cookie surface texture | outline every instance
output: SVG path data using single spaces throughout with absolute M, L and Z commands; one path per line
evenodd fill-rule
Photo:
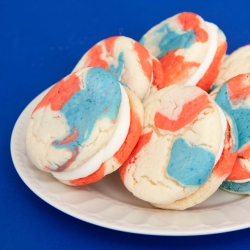
M 130 126 L 131 121 L 130 116 L 132 112 L 130 109 L 129 99 L 126 91 L 112 74 L 107 71 L 100 68 L 87 68 L 70 75 L 66 77 L 56 84 L 51 89 L 33 111 L 27 130 L 26 139 L 27 152 L 31 160 L 35 166 L 44 171 L 51 172 L 56 178 L 64 180 L 75 179 L 91 175 L 99 169 L 102 163 L 106 161 L 115 154 L 126 140 Z M 138 114 L 142 115 L 139 110 Z
M 197 87 L 178 85 L 172 85 L 157 92 L 150 95 L 143 103 L 145 115 L 144 114 L 143 132 L 134 150 L 128 159 L 119 170 L 121 178 L 127 189 L 139 198 L 151 203 L 160 204 L 169 204 L 193 194 L 197 190 L 207 181 L 222 153 L 225 136 L 225 130 L 223 129 L 222 120 L 218 107 L 205 91 Z
M 102 163 L 98 170 L 92 174 L 86 177 L 72 180 L 61 181 L 65 183 L 65 184 L 77 186 L 85 185 L 101 180 L 104 176 L 113 172 L 119 168 L 125 161 L 127 159 L 134 148 L 138 141 L 142 131 L 143 115 L 144 112 L 142 104 L 138 98 L 134 93 L 127 88 L 125 89 L 128 95 L 130 106 L 130 124 L 128 132 L 126 138 L 124 142 L 119 149 L 113 156 L 106 161 Z
M 150 87 L 152 81 L 153 73 L 152 64 L 152 60 L 150 55 L 146 48 L 136 41 L 130 38 L 122 36 L 118 36 L 116 37 L 111 37 L 103 40 L 94 45 L 90 50 L 85 53 L 76 66 L 73 70 L 73 73 L 83 68 L 88 67 L 100 67 L 105 69 L 109 71 L 120 81 L 128 85 L 131 90 L 142 100 L 148 91 Z
M 227 127 L 226 134 L 223 151 L 221 156 L 219 160 L 216 164 L 211 174 L 206 182 L 202 185 L 192 194 L 182 199 L 176 201 L 170 204 L 151 204 L 159 208 L 166 209 L 179 210 L 183 210 L 189 208 L 193 206 L 201 203 L 210 197 L 213 193 L 217 191 L 217 190 L 229 175 L 231 172 L 235 162 L 237 155 L 238 144 L 237 129 L 236 125 L 230 116 L 226 115 L 227 119 Z
M 167 19 L 152 28 L 141 38 L 140 42 L 148 49 L 151 54 L 159 59 L 162 65 L 164 72 L 164 80 L 163 85 L 166 86 L 173 84 L 183 84 L 189 86 L 193 86 L 197 85 L 207 91 L 209 90 L 217 75 L 227 47 L 226 39 L 223 33 L 219 30 L 217 26 L 211 23 L 205 22 L 201 17 L 194 13 L 188 12 L 183 12 Z
M 237 158 L 232 171 L 228 177 L 226 182 L 222 184 L 222 188 L 233 192 L 250 193 L 250 189 L 247 190 L 248 186 L 246 183 L 250 181 L 250 166 L 249 162 L 250 156 L 250 114 L 250 74 L 242 74 L 232 78 L 228 81 L 214 90 L 210 95 L 215 95 L 215 100 L 226 112 L 232 116 L 236 124 L 238 132 L 239 147 L 238 152 Z

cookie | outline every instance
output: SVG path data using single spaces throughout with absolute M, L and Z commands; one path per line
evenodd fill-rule
M 26 139 L 27 154 L 35 166 L 44 171 L 52 173 L 53 176 L 63 182 L 72 185 L 82 185 L 97 181 L 118 168 L 124 162 L 138 140 L 142 126 L 143 107 L 140 101 L 127 87 L 123 87 L 111 73 L 101 68 L 86 68 L 69 75 L 54 85 L 51 89 L 33 111 L 27 130 Z
M 226 190 L 231 192 L 240 193 L 250 194 L 249 184 L 250 178 L 250 128 L 250 74 L 242 74 L 232 78 L 226 82 L 215 89 L 211 94 L 215 99 L 222 109 L 232 116 L 236 124 L 238 132 L 239 147 L 237 157 L 231 173 L 221 187 Z
M 250 72 L 250 45 L 246 45 L 246 46 L 241 47 L 236 50 L 224 59 L 223 64 L 222 64 L 218 75 L 213 86 L 213 89 L 223 84 L 231 78 L 240 74 L 245 74 Z
M 223 151 L 219 160 L 213 169 L 213 170 L 207 181 L 199 187 L 197 191 L 190 195 L 182 199 L 176 201 L 170 204 L 154 204 L 159 208 L 165 209 L 182 210 L 186 209 L 193 206 L 201 203 L 211 196 L 221 185 L 230 174 L 234 165 L 237 156 L 238 142 L 238 134 L 236 125 L 234 121 L 231 117 L 226 114 L 227 122 L 226 138 L 225 138 Z
M 151 203 L 157 207 L 166 208 L 167 204 L 172 204 L 179 200 L 187 198 L 196 192 L 206 183 L 211 180 L 211 173 L 217 170 L 215 170 L 223 151 L 226 152 L 225 145 L 229 145 L 229 140 L 226 136 L 227 128 L 227 121 L 222 111 L 205 91 L 195 86 L 171 85 L 160 90 L 152 94 L 143 102 L 145 115 L 144 116 L 143 129 L 142 134 L 136 146 L 130 156 L 119 170 L 121 178 L 126 188 L 137 197 Z M 213 189 L 210 189 L 210 195 L 217 189 L 222 181 L 217 185 L 217 181 L 212 181 Z M 225 179 L 227 170 L 223 171 L 220 168 L 218 176 Z M 173 209 L 184 209 L 187 207 L 185 203 L 183 206 L 177 206 Z
M 75 72 L 83 68 L 88 67 L 100 67 L 105 69 L 109 71 L 120 81 L 128 85 L 130 89 L 134 92 L 139 99 L 142 100 L 149 90 L 150 86 L 152 82 L 153 75 L 152 62 L 151 56 L 147 50 L 141 44 L 134 40 L 130 38 L 122 36 L 117 36 L 105 39 L 99 42 L 95 45 L 88 51 L 82 57 L 73 70 Z
M 164 82 L 164 72 L 161 63 L 156 57 L 152 56 L 153 74 L 153 79 L 152 83 L 150 87 L 149 94 L 159 90 L 165 87 Z M 149 96 L 147 95 L 146 95 L 145 98 Z
M 159 59 L 162 65 L 164 72 L 164 79 L 162 85 L 167 86 L 174 84 L 182 84 L 188 86 L 197 86 L 207 91 L 209 91 L 218 74 L 220 66 L 226 52 L 227 47 L 226 38 L 222 31 L 213 23 L 205 22 L 199 15 L 189 12 L 183 12 L 167 19 L 152 28 L 141 38 L 140 43 L 146 47 L 151 54 Z

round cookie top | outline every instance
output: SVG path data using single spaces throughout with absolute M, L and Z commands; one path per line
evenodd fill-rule
M 62 182 L 66 184 L 75 186 L 86 185 L 101 180 L 104 176 L 113 172 L 117 170 L 125 161 L 129 156 L 136 144 L 141 134 L 142 129 L 143 115 L 144 112 L 142 104 L 138 97 L 130 90 L 126 87 L 122 87 L 126 92 L 129 99 L 130 109 L 130 119 L 126 119 L 129 121 L 118 121 L 123 123 L 126 122 L 130 122 L 130 126 L 125 139 L 124 139 L 123 143 L 114 153 L 109 159 L 101 163 L 99 168 L 92 174 L 85 177 L 81 176 L 81 178 L 64 180 L 60 179 L 60 176 L 58 176 L 58 173 L 52 173 L 54 177 L 55 177 Z M 116 135 L 114 132 L 113 137 L 121 137 L 121 135 Z M 124 110 L 120 110 L 120 113 L 124 116 Z
M 212 62 L 215 55 L 218 43 L 218 27 L 215 25 L 204 21 L 201 17 L 196 14 L 188 12 L 183 12 L 167 19 L 152 28 L 141 38 L 140 43 L 146 47 L 151 54 L 160 60 L 164 70 L 165 75 L 164 78 L 164 84 L 165 86 L 177 83 L 188 85 L 196 85 L 203 76 L 209 66 Z
M 227 179 L 231 181 L 238 182 L 245 182 L 250 180 L 250 165 L 249 161 L 250 157 L 250 97 L 250 74 L 242 74 L 232 78 L 228 81 L 216 88 L 210 95 L 215 96 L 215 100 L 220 106 L 224 110 L 233 117 L 237 127 L 239 144 L 238 156 L 234 165 L 233 169 L 231 173 Z
M 73 70 L 75 72 L 83 68 L 88 67 L 100 67 L 105 69 L 109 71 L 120 81 L 128 85 L 131 90 L 142 100 L 147 93 L 150 87 L 152 81 L 153 73 L 152 64 L 152 60 L 150 55 L 146 48 L 136 41 L 130 38 L 122 36 L 115 36 L 103 40 L 94 45 L 90 50 L 85 53 Z
M 201 61 L 205 57 L 204 53 L 208 48 L 208 34 L 207 27 L 204 20 L 199 16 L 193 13 L 183 12 L 167 19 L 152 28 L 140 39 L 140 43 L 146 47 L 152 55 L 158 58 L 162 58 L 168 53 L 177 49 L 184 49 L 191 48 L 197 46 L 196 42 L 202 42 L 201 47 L 197 48 L 202 52 Z M 196 53 L 194 56 L 199 57 Z
M 121 177 L 126 187 L 136 196 L 151 203 L 164 204 L 170 203 L 183 198 L 195 192 L 202 184 L 206 182 L 210 175 L 223 150 L 226 126 L 226 122 L 225 118 L 209 95 L 198 87 L 178 85 L 172 85 L 150 95 L 144 102 L 144 110 L 145 114 L 142 134 L 136 147 L 129 158 L 120 170 Z
M 250 72 L 250 59 L 249 61 L 250 55 L 250 45 L 246 45 L 246 46 L 241 47 L 236 50 L 231 54 L 224 60 L 219 72 L 219 73 L 215 81 L 214 88 L 217 86 L 221 85 L 233 77 L 238 75 L 241 74 L 245 74 Z
M 211 174 L 206 182 L 198 188 L 195 192 L 188 196 L 182 199 L 176 200 L 175 202 L 166 204 L 151 204 L 160 208 L 166 209 L 183 210 L 201 203 L 211 196 L 215 192 L 217 191 L 219 187 L 225 183 L 225 180 L 231 172 L 237 155 L 238 143 L 238 137 L 237 128 L 235 123 L 233 119 L 226 113 L 224 113 L 226 117 L 227 121 L 227 127 L 223 151 L 219 160 L 216 164 Z
M 73 169 L 84 163 L 109 142 L 116 128 L 117 124 L 118 116 L 122 100 L 120 84 L 112 74 L 100 68 L 87 68 L 69 75 L 54 85 L 33 111 L 28 127 L 26 137 L 27 152 L 33 164 L 42 170 L 52 172 L 60 172 L 69 169 Z

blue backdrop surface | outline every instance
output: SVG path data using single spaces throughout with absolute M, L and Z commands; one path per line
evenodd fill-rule
M 250 246 L 250 229 L 245 229 L 238 231 L 213 235 L 185 237 L 157 236 L 149 236 L 120 232 L 100 227 L 84 222 L 65 214 L 46 203 L 38 197 L 26 186 L 18 175 L 13 165 L 9 149 L 11 133 L 16 120 L 22 111 L 34 97 L 69 73 L 83 54 L 97 42 L 110 36 L 119 35 L 127 36 L 138 40 L 148 29 L 166 18 L 183 11 L 192 11 L 202 16 L 205 20 L 217 24 L 226 35 L 228 43 L 228 54 L 239 47 L 250 43 L 249 20 L 250 1 L 197 1 L 193 0 L 185 1 L 145 1 L 141 0 L 113 1 L 99 1 L 95 0 L 87 1 L 67 0 L 55 1 L 35 1 L 0 0 L 0 29 L 1 33 L 0 46 L 0 103 L 1 131 L 0 135 L 1 151 L 1 166 L 0 185 L 1 189 L 0 196 L 0 233 L 1 249 L 85 249 L 89 248 L 96 249 L 225 249 L 242 249 Z

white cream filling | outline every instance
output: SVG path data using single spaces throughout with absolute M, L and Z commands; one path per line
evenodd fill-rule
M 222 137 L 220 147 L 218 153 L 217 153 L 214 166 L 216 165 L 220 158 L 224 148 L 224 143 L 226 134 L 227 124 L 227 120 L 225 115 L 219 106 L 217 104 L 217 106 L 219 113 L 220 118 L 222 127 Z
M 195 86 L 204 75 L 212 62 L 216 53 L 216 52 L 218 45 L 218 28 L 215 24 L 207 22 L 206 23 L 208 28 L 209 40 L 209 47 L 205 58 L 199 67 L 190 78 L 185 81 L 184 84 L 186 86 Z
M 105 147 L 100 150 L 86 162 L 82 165 L 76 168 L 69 171 L 66 170 L 61 172 L 54 172 L 52 173 L 55 178 L 62 180 L 72 180 L 88 176 L 98 170 L 102 163 L 106 161 L 112 157 L 120 148 L 124 142 L 128 133 L 130 125 L 130 109 L 129 100 L 126 92 L 122 86 L 120 86 L 121 90 L 121 102 L 118 119 L 117 126 L 111 139 Z
M 246 179 L 238 180 L 228 180 L 228 181 L 236 183 L 242 183 L 249 182 L 250 180 L 250 178 Z

